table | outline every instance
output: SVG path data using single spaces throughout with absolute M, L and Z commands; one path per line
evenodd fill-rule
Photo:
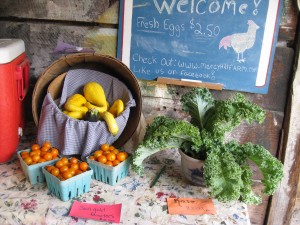
M 88 224 L 112 224 L 107 222 L 85 219 L 67 216 L 74 200 L 91 203 L 115 204 L 122 203 L 121 220 L 120 224 L 126 224 L 131 225 L 136 224 L 151 225 L 158 224 L 162 225 L 167 224 L 177 225 L 182 224 L 204 225 L 211 224 L 213 225 L 218 224 L 226 225 L 233 224 L 250 224 L 249 217 L 246 204 L 240 202 L 226 203 L 221 203 L 213 199 L 217 214 L 213 215 L 168 215 L 166 198 L 170 197 L 201 198 L 209 198 L 208 189 L 195 186 L 190 184 L 182 178 L 180 170 L 180 154 L 175 150 L 168 150 L 157 153 L 144 161 L 145 171 L 146 176 L 141 177 L 130 170 L 128 176 L 120 181 L 114 187 L 92 179 L 91 184 L 90 191 L 76 198 L 66 202 L 60 200 L 50 193 L 45 183 L 32 185 L 27 181 L 21 168 L 20 163 L 16 157 L 9 162 L 0 165 L 0 225 L 10 224 L 14 225 L 21 224 L 27 225 L 36 224 L 59 225 L 66 224 L 79 225 Z M 36 129 L 34 125 L 26 128 L 25 134 L 21 139 L 18 150 L 26 149 L 34 142 L 36 135 Z M 150 183 L 163 165 L 167 165 L 166 170 L 161 176 L 159 180 L 154 187 L 150 188 Z

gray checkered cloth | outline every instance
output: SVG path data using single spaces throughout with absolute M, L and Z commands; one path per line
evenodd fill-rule
M 61 98 L 54 100 L 49 92 L 46 96 L 43 103 L 40 118 L 38 129 L 37 141 L 40 145 L 46 141 L 50 141 L 52 145 L 58 148 L 63 155 L 81 155 L 82 160 L 94 151 L 99 149 L 100 145 L 105 143 L 112 144 L 116 141 L 123 131 L 128 120 L 131 107 L 137 106 L 129 89 L 120 81 L 116 78 L 98 71 L 86 69 L 77 69 L 68 71 L 68 72 L 65 78 Z M 98 82 L 103 87 L 108 101 L 111 106 L 116 99 L 122 99 L 125 105 L 125 109 L 122 114 L 118 117 L 116 119 L 119 129 L 118 135 L 114 136 L 109 132 L 105 121 L 91 122 L 71 118 L 63 113 L 61 110 L 68 97 L 76 93 L 80 93 L 83 94 L 83 86 L 87 83 L 93 81 Z

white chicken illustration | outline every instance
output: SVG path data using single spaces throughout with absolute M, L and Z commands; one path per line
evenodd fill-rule
M 255 42 L 256 36 L 256 32 L 259 27 L 254 21 L 250 20 L 248 20 L 248 28 L 247 32 L 243 33 L 238 33 L 223 37 L 220 42 L 219 44 L 219 48 L 220 50 L 223 46 L 226 51 L 228 47 L 232 47 L 233 49 L 237 54 L 237 61 L 240 62 L 245 62 L 245 57 L 244 59 L 243 53 L 248 49 L 252 48 Z

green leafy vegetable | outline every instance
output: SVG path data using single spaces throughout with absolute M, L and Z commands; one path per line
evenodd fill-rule
M 156 117 L 152 123 L 152 124 L 147 127 L 146 133 L 142 144 L 138 146 L 138 147 L 133 156 L 133 162 L 132 169 L 139 174 L 143 176 L 143 170 L 142 163 L 144 159 L 153 154 L 161 150 L 175 148 L 182 145 L 186 142 L 193 144 L 188 146 L 195 151 L 199 150 L 201 143 L 199 136 L 199 130 L 195 127 L 189 123 L 181 120 L 175 120 L 165 117 Z
M 248 204 L 260 204 L 262 200 L 261 195 L 263 193 L 269 195 L 274 194 L 283 176 L 283 166 L 280 161 L 270 154 L 270 152 L 261 146 L 250 143 L 240 144 L 235 141 L 226 142 L 225 138 L 225 134 L 232 131 L 236 127 L 244 121 L 251 123 L 255 122 L 262 123 L 265 118 L 265 113 L 263 109 L 257 105 L 249 101 L 241 94 L 237 94 L 231 98 L 223 101 L 215 100 L 208 89 L 199 88 L 195 88 L 183 95 L 181 99 L 183 111 L 187 112 L 191 117 L 190 123 L 165 117 L 156 117 L 153 122 L 147 127 L 145 137 L 133 155 L 132 167 L 134 171 L 141 175 L 143 174 L 143 168 L 142 163 L 145 158 L 161 150 L 174 148 L 180 149 L 186 154 L 194 158 L 205 160 L 204 169 L 204 177 L 206 185 L 209 189 L 212 196 L 220 201 L 226 202 L 231 201 L 240 200 Z M 260 170 L 263 176 L 262 183 L 264 186 L 262 193 L 254 193 L 252 187 L 252 173 L 249 161 L 252 161 Z

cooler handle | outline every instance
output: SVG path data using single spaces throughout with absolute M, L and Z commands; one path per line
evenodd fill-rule
M 17 87 L 17 89 L 20 102 L 21 101 L 24 99 L 28 91 L 29 87 L 29 61 L 26 57 L 26 59 L 16 67 Z

